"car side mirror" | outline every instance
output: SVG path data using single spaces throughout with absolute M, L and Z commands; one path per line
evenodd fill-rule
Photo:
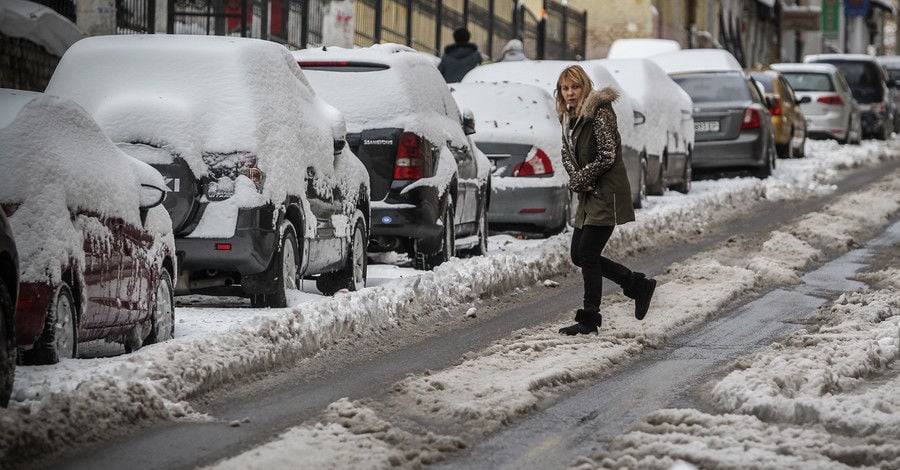
M 646 121 L 646 116 L 642 113 L 638 111 L 633 111 L 634 121 L 634 125 L 636 126 L 644 124 Z
M 466 135 L 471 135 L 476 133 L 474 116 L 471 110 L 467 109 L 464 109 L 461 114 L 461 123 L 464 131 Z
M 155 186 L 147 184 L 141 184 L 139 199 L 139 207 L 142 209 L 148 209 L 162 204 L 166 197 L 166 190 Z
M 809 103 L 812 101 L 810 96 L 805 96 L 798 100 L 796 101 L 800 104 L 804 104 Z

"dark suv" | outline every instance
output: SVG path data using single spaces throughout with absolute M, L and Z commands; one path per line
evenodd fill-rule
M 457 249 L 483 254 L 487 251 L 490 163 L 468 136 L 474 132 L 474 119 L 470 116 L 463 118 L 445 82 L 435 67 L 424 55 L 404 46 L 387 44 L 352 50 L 334 47 L 297 51 L 294 55 L 310 82 L 320 95 L 343 112 L 347 119 L 349 144 L 367 168 L 371 180 L 372 222 L 370 251 L 398 251 L 408 253 L 417 269 L 430 269 L 455 255 Z M 373 94 L 365 90 L 379 90 Z
M 868 139 L 872 137 L 882 140 L 889 139 L 894 129 L 894 109 L 887 85 L 888 79 L 884 69 L 875 57 L 861 54 L 818 54 L 804 57 L 804 63 L 828 63 L 834 65 L 841 71 L 851 88 L 853 96 L 859 104 L 861 109 L 863 137 Z
M 18 258 L 16 247 L 12 231 L 3 209 L 0 207 L 0 406 L 4 407 L 8 404 L 11 394 L 14 379 L 16 360 L 15 315 L 19 281 Z
M 363 166 L 345 145 L 343 116 L 315 95 L 285 47 L 269 41 L 208 36 L 151 35 L 94 37 L 79 41 L 65 53 L 46 91 L 74 99 L 88 110 L 125 152 L 156 167 L 167 179 L 169 193 L 165 205 L 173 221 L 179 269 L 176 294 L 244 295 L 257 307 L 284 307 L 287 303 L 286 290 L 297 289 L 300 276 L 315 276 L 317 288 L 327 295 L 342 289 L 355 290 L 365 286 L 369 218 L 368 177 Z

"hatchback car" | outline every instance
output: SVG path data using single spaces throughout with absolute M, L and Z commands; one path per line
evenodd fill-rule
M 751 77 L 763 86 L 767 97 L 770 101 L 770 113 L 775 132 L 776 151 L 781 158 L 805 157 L 805 143 L 807 138 L 806 119 L 796 99 L 796 95 L 790 84 L 781 73 L 773 70 L 750 72 Z
M 6 407 L 10 398 L 14 380 L 17 357 L 17 349 L 15 333 L 15 314 L 18 295 L 19 276 L 18 255 L 12 231 L 4 211 L 0 207 L 0 406 Z
M 833 65 L 824 63 L 816 64 L 779 63 L 769 65 L 772 69 L 781 72 L 794 90 L 796 98 L 807 121 L 807 133 L 810 138 L 830 138 L 846 143 L 859 143 L 862 137 L 860 109 L 842 73 Z
M 250 298 L 253 307 L 286 307 L 286 291 L 297 288 L 301 276 L 315 276 L 317 288 L 326 294 L 363 288 L 366 276 L 366 241 L 369 226 L 368 177 L 362 164 L 345 145 L 344 122 L 339 112 L 317 97 L 285 47 L 269 41 L 208 36 L 151 35 L 92 37 L 78 42 L 65 53 L 46 91 L 69 97 L 84 106 L 124 151 L 156 167 L 167 179 L 169 194 L 165 206 L 172 218 L 180 269 L 177 293 L 240 295 Z
M 689 95 L 654 62 L 643 58 L 627 59 L 604 59 L 595 61 L 613 74 L 621 85 L 640 105 L 647 122 L 643 125 L 636 127 L 645 145 L 648 167 L 646 182 L 648 194 L 662 195 L 666 189 L 672 188 L 685 194 L 690 191 L 692 177 L 691 160 L 695 134 L 692 112 L 693 103 Z
M 77 356 L 79 343 L 100 339 L 122 343 L 129 352 L 144 344 L 171 339 L 174 333 L 173 276 L 176 267 L 171 221 L 161 205 L 166 192 L 163 177 L 148 165 L 130 157 L 116 147 L 82 108 L 67 99 L 36 93 L 2 89 L 0 99 L 0 161 L 0 203 L 16 236 L 21 273 L 15 330 L 24 363 L 46 364 Z
M 330 103 L 342 111 L 347 118 L 349 145 L 364 163 L 371 179 L 372 221 L 370 250 L 407 252 L 417 269 L 431 269 L 455 255 L 457 250 L 468 250 L 475 254 L 486 254 L 488 239 L 488 213 L 490 198 L 490 163 L 469 137 L 475 131 L 472 119 L 461 114 L 444 80 L 431 61 L 411 48 L 394 44 L 383 44 L 359 49 L 348 49 L 333 47 L 295 51 L 294 55 L 313 87 Z
M 562 166 L 560 140 L 561 130 L 555 109 L 555 101 L 549 93 L 536 86 L 512 83 L 456 83 L 449 86 L 458 105 L 473 111 L 476 125 L 475 142 L 490 160 L 493 169 L 491 203 L 488 213 L 488 220 L 491 230 L 507 230 L 537 231 L 547 235 L 558 233 L 566 228 L 571 200 L 568 184 L 568 176 Z
M 863 138 L 872 137 L 882 140 L 888 139 L 893 131 L 893 108 L 887 84 L 887 77 L 884 69 L 873 56 L 861 54 L 819 54 L 804 57 L 804 63 L 828 63 L 837 67 L 844 76 L 852 91 L 853 96 L 859 104 L 861 111 Z
M 745 74 L 736 59 L 728 51 L 717 49 L 693 49 L 667 53 L 650 57 L 658 64 L 690 95 L 694 104 L 695 145 L 692 160 L 693 170 L 750 170 L 755 177 L 767 178 L 775 167 L 776 158 L 773 126 L 767 104 L 760 91 L 749 76 Z
M 613 103 L 622 144 L 622 156 L 628 175 L 634 208 L 641 208 L 646 197 L 646 180 L 648 161 L 645 144 L 637 127 L 645 125 L 646 116 L 637 109 L 635 101 L 624 89 L 610 72 L 600 65 L 589 61 L 581 62 L 557 60 L 535 60 L 531 61 L 503 62 L 481 65 L 470 71 L 463 79 L 462 83 L 491 82 L 500 83 L 504 82 L 534 85 L 544 89 L 553 96 L 560 73 L 567 67 L 573 65 L 580 65 L 592 80 L 595 90 L 610 86 L 620 93 L 620 98 Z

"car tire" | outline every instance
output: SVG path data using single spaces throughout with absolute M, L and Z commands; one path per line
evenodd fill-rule
M 682 176 L 682 181 L 674 187 L 675 191 L 685 194 L 689 193 L 691 188 L 692 182 L 691 152 L 689 151 L 686 156 L 684 164 L 684 168 Z
M 777 157 L 785 159 L 793 158 L 793 145 L 789 142 L 786 144 L 776 144 L 776 149 Z
M 633 206 L 635 209 L 639 209 L 643 207 L 643 203 L 646 199 L 647 195 L 646 184 L 646 175 L 648 166 L 646 154 L 642 154 L 639 168 L 638 189 L 637 193 L 633 197 Z
M 333 295 L 342 289 L 346 289 L 350 291 L 356 291 L 365 287 L 367 275 L 367 242 L 365 222 L 361 212 L 357 211 L 355 218 L 354 230 L 350 240 L 350 253 L 345 267 L 339 271 L 321 274 L 316 280 L 316 288 L 325 295 Z
M 447 206 L 442 214 L 441 219 L 444 228 L 441 233 L 440 247 L 434 252 L 428 253 L 415 249 L 414 268 L 420 270 L 430 270 L 448 260 L 455 255 L 455 237 L 454 214 L 454 207 L 452 198 L 448 200 Z
M 170 275 L 167 270 L 162 270 L 159 277 L 156 292 L 156 296 L 151 315 L 151 331 L 143 343 L 148 344 L 163 342 L 174 338 L 174 328 L 175 324 L 174 311 L 174 293 L 173 283 Z
M 775 167 L 776 156 L 775 155 L 774 146 L 770 146 L 768 149 L 765 164 L 754 172 L 754 177 L 761 179 L 765 179 L 772 175 L 773 171 Z
M 665 171 L 667 163 L 667 158 L 664 153 L 663 157 L 660 161 L 657 178 L 655 184 L 649 184 L 646 193 L 649 195 L 663 195 L 668 185 L 666 178 L 666 173 Z
M 805 135 L 804 137 L 797 149 L 796 148 L 793 154 L 795 159 L 796 158 L 805 158 L 806 154 L 805 153 L 805 145 L 807 138 Z
M 76 326 L 77 316 L 74 299 L 69 288 L 66 284 L 62 284 L 57 290 L 54 299 L 51 303 L 46 316 L 42 333 L 32 349 L 23 353 L 23 362 L 30 365 L 48 365 L 57 363 L 63 358 L 73 358 L 77 356 L 77 330 Z
M 14 332 L 15 325 L 14 314 L 14 305 L 10 294 L 5 284 L 0 281 L 0 341 L 2 341 L 2 347 L 0 347 L 0 407 L 7 407 L 12 391 L 14 380 L 17 355 L 16 338 Z
M 471 254 L 474 256 L 479 256 L 486 255 L 488 251 L 489 226 L 488 225 L 488 209 L 486 201 L 488 195 L 483 195 L 482 202 L 479 212 L 478 229 L 477 227 L 478 244 L 472 249 Z
M 282 308 L 287 307 L 287 297 L 286 290 L 291 289 L 297 289 L 297 272 L 299 255 L 297 237 L 293 225 L 289 222 L 285 222 L 282 226 L 282 233 L 280 247 L 276 252 L 270 267 L 276 285 L 273 291 L 251 293 L 251 306 L 261 308 Z

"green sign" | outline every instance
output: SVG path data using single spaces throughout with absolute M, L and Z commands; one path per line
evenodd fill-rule
M 839 30 L 841 10 L 842 3 L 841 0 L 822 0 L 822 25 L 823 39 L 828 40 L 838 40 L 839 36 Z

